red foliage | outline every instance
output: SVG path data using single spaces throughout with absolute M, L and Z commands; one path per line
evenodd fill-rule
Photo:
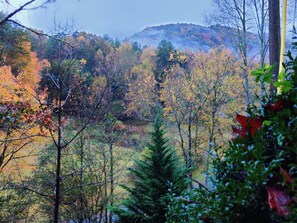
M 25 125 L 32 123 L 33 123 L 34 119 L 34 111 L 29 102 L 24 102 L 16 101 L 18 102 L 10 101 L 1 101 L 0 104 L 0 128 L 20 128 Z
M 245 130 L 238 127 L 232 127 L 232 139 L 234 139 L 238 136 L 242 137 L 240 138 L 245 138 L 246 134 L 246 131 Z
M 278 214 L 282 216 L 285 216 L 289 214 L 289 211 L 288 206 L 291 201 L 290 197 L 282 190 L 274 187 L 269 187 L 267 188 L 268 196 L 268 202 L 271 209 L 275 209 Z
M 32 128 L 33 126 L 38 125 L 42 128 L 50 129 L 54 128 L 53 127 L 52 113 L 48 110 L 42 111 L 44 110 L 39 110 L 35 108 L 27 101 L 24 102 L 20 101 L 0 101 L 0 130 L 15 129 L 23 129 L 23 130 Z
M 261 128 L 263 123 L 263 119 L 262 117 L 252 118 L 247 117 L 242 115 L 236 114 L 236 119 L 239 123 L 241 126 L 241 128 L 237 127 L 232 127 L 233 137 L 240 136 L 241 138 L 245 138 L 247 135 L 251 135 L 251 136 L 255 135 L 257 131 Z
M 36 122 L 40 125 L 41 129 L 41 131 L 44 126 L 46 129 L 53 130 L 54 128 L 53 120 L 51 111 L 49 110 L 41 111 L 43 110 L 36 112 Z
M 270 111 L 282 111 L 284 103 L 282 100 L 279 100 L 273 104 L 268 104 L 264 106 L 265 110 Z

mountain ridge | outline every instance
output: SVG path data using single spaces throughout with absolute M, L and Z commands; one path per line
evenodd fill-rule
M 193 51 L 199 50 L 202 51 L 207 51 L 214 47 L 218 47 L 222 45 L 228 48 L 234 52 L 238 54 L 238 49 L 235 43 L 233 34 L 236 30 L 233 28 L 216 24 L 218 25 L 204 26 L 200 25 L 191 23 L 177 23 L 175 24 L 168 24 L 153 26 L 148 27 L 126 39 L 125 41 L 137 42 L 143 46 L 152 46 L 157 47 L 160 41 L 164 39 L 171 42 L 175 47 L 175 48 L 180 50 L 189 49 Z M 248 31 L 247 36 L 248 43 L 247 46 L 248 54 L 252 54 L 258 52 L 258 36 Z

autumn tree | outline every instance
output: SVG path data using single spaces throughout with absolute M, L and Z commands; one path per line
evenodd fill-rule
M 204 80 L 196 76 L 194 72 L 187 73 L 185 70 L 178 65 L 176 65 L 167 71 L 166 79 L 162 85 L 161 98 L 165 106 L 164 111 L 168 119 L 173 122 L 178 132 L 179 140 L 179 145 L 181 149 L 187 169 L 187 173 L 190 178 L 192 178 L 192 174 L 195 169 L 195 165 L 199 159 L 198 149 L 202 140 L 199 137 L 201 133 L 199 131 L 200 116 L 207 98 L 207 85 L 204 84 Z
M 106 97 L 107 103 L 105 107 L 106 114 L 104 117 L 104 127 L 102 128 L 104 132 L 103 142 L 107 145 L 107 149 L 103 148 L 104 162 L 104 168 L 103 170 L 104 174 L 105 196 L 105 208 L 106 204 L 113 205 L 114 199 L 114 192 L 116 184 L 115 159 L 116 142 L 119 136 L 119 133 L 116 128 L 118 120 L 124 116 L 125 108 L 124 100 L 128 85 L 126 77 L 129 75 L 133 66 L 138 63 L 141 51 L 137 44 L 124 43 L 117 48 L 115 48 L 106 56 L 106 70 L 107 88 Z M 105 213 L 105 223 L 112 223 L 112 213 L 108 212 L 106 207 L 104 211 Z
M 225 131 L 226 122 L 229 123 L 230 115 L 235 112 L 239 112 L 243 110 L 242 104 L 243 96 L 240 90 L 241 85 L 238 73 L 240 68 L 232 52 L 226 49 L 222 48 L 220 49 L 211 49 L 208 53 L 198 52 L 195 55 L 195 59 L 193 71 L 206 87 L 207 100 L 203 108 L 203 122 L 208 134 L 206 157 L 206 172 L 208 172 L 209 164 L 209 158 L 216 143 L 215 139 L 219 140 Z
M 28 67 L 27 61 L 30 61 L 30 54 L 31 54 L 30 50 L 30 45 L 28 41 L 28 39 L 25 33 L 20 29 L 15 26 L 8 23 L 7 22 L 0 30 L 0 42 L 1 46 L 0 57 L 0 65 L 2 66 L 7 65 L 11 66 L 12 74 L 17 75 L 23 68 Z M 1 13 L 0 18 L 4 16 Z
M 110 216 L 107 208 L 111 201 L 115 196 L 110 190 L 112 177 L 114 189 L 123 179 L 126 175 L 126 165 L 130 158 L 135 154 L 132 150 L 113 147 L 113 176 L 111 176 L 110 169 L 110 155 L 108 146 L 105 139 L 104 122 L 99 125 L 92 125 L 85 129 L 63 152 L 61 159 L 62 166 L 61 173 L 62 180 L 61 185 L 61 195 L 59 217 L 60 221 L 73 221 L 81 223 L 86 221 L 93 222 L 108 222 Z M 38 216 L 42 219 L 49 221 L 52 217 L 53 200 L 52 199 L 52 192 L 55 188 L 55 183 L 53 179 L 55 175 L 56 157 L 55 158 L 56 148 L 50 145 L 38 153 L 38 166 L 40 167 L 33 172 L 33 176 L 28 180 L 24 186 L 25 190 L 31 189 L 39 193 L 34 195 L 36 211 L 32 215 Z M 71 123 L 72 128 L 68 128 L 64 130 L 64 134 L 69 136 L 75 134 L 72 130 L 74 126 L 81 128 L 84 122 L 77 120 Z M 120 134 L 122 131 L 115 130 L 115 134 Z
M 106 109 L 110 109 L 105 98 L 102 103 L 102 109 L 97 109 L 95 115 L 99 117 L 90 116 L 89 112 L 84 111 L 91 109 L 83 105 L 89 103 L 82 100 L 80 106 L 86 108 L 77 110 L 74 116 L 66 110 L 63 114 L 66 120 L 67 125 L 63 124 L 63 139 L 66 140 L 75 138 L 72 143 L 63 148 L 61 159 L 61 170 L 60 174 L 61 178 L 60 187 L 61 194 L 59 203 L 60 203 L 59 220 L 75 220 L 79 222 L 90 221 L 95 221 L 110 222 L 112 216 L 106 207 L 113 203 L 114 196 L 113 191 L 121 180 L 125 172 L 124 166 L 129 162 L 124 158 L 133 156 L 132 150 L 123 150 L 116 147 L 115 143 L 125 130 L 116 126 L 121 126 L 117 121 Z M 49 144 L 47 150 L 44 150 L 39 157 L 39 163 L 42 167 L 36 170 L 33 179 L 28 184 L 28 189 L 32 189 L 32 185 L 39 185 L 33 190 L 42 196 L 37 196 L 39 203 L 39 214 L 48 219 L 52 219 L 52 209 L 53 205 L 52 192 L 56 187 L 56 182 L 52 180 L 56 174 L 56 146 Z M 101 91 L 105 85 L 97 89 L 97 93 Z M 76 129 L 82 130 L 78 135 Z M 86 92 L 85 98 L 91 93 Z M 85 125 L 91 119 L 90 125 Z
M 21 37 L 24 33 L 18 33 L 21 38 L 12 44 L 16 47 L 22 50 L 14 52 L 14 46 L 10 52 L 8 49 L 10 43 L 3 41 L 0 43 L 2 46 L 2 63 L 0 67 L 1 82 L 0 85 L 1 117 L 1 147 L 2 145 L 0 167 L 2 168 L 7 165 L 10 160 L 23 148 L 33 142 L 34 136 L 39 136 L 43 135 L 39 128 L 47 122 L 46 120 L 49 116 L 39 109 L 39 102 L 45 95 L 41 92 L 37 92 L 39 85 L 40 78 L 39 71 L 43 66 L 46 66 L 46 61 L 39 62 L 34 52 L 31 52 L 31 46 L 25 37 Z M 13 27 L 7 26 L 13 31 Z
M 85 73 L 89 73 L 93 76 L 101 76 L 106 74 L 107 70 L 107 56 L 115 50 L 112 44 L 108 42 L 101 37 L 91 34 L 84 32 L 74 32 L 73 34 L 66 37 L 66 41 L 76 47 L 73 49 L 73 53 L 78 60 L 83 60 L 85 64 L 81 70 Z
M 130 73 L 132 69 L 135 65 L 139 63 L 141 53 L 140 49 L 133 47 L 133 45 L 129 43 L 124 43 L 118 48 L 114 49 L 111 53 L 107 55 L 106 62 L 106 70 L 105 75 L 108 81 L 108 96 L 114 113 L 113 114 L 117 117 L 125 114 L 125 110 L 126 104 L 124 99 L 126 94 L 128 90 L 128 83 L 126 78 Z
M 25 192 L 14 185 L 20 183 L 24 180 L 24 176 L 28 176 L 33 169 L 32 165 L 40 137 L 47 137 L 46 129 L 51 126 L 51 113 L 46 109 L 40 109 L 39 102 L 43 101 L 45 96 L 44 92 L 38 91 L 40 78 L 39 71 L 49 64 L 45 61 L 39 61 L 35 52 L 32 52 L 31 44 L 28 40 L 27 36 L 23 31 L 8 23 L 5 23 L 0 30 L 1 34 L 0 41 L 1 54 L 0 57 L 0 77 L 1 79 L 0 86 L 0 151 L 1 205 L 6 205 L 12 212 L 5 212 L 3 208 L 0 214 L 1 221 L 4 219 L 25 219 L 29 219 L 29 209 L 31 202 L 30 195 L 32 194 L 28 192 L 29 198 Z M 9 198 L 19 202 L 19 203 L 9 202 Z
M 187 72 L 189 71 L 188 66 L 189 60 L 188 53 L 175 51 L 170 42 L 165 41 L 161 41 L 158 49 L 148 47 L 144 49 L 140 58 L 140 64 L 134 66 L 127 77 L 128 84 L 128 91 L 126 95 L 126 99 L 128 103 L 127 112 L 128 115 L 134 115 L 142 120 L 150 120 L 154 115 L 154 108 L 159 103 L 164 103 L 164 99 L 162 99 L 162 88 L 164 83 L 171 68 L 180 67 Z
M 238 125 L 232 127 L 233 138 L 226 149 L 218 148 L 214 152 L 212 186 L 211 190 L 197 189 L 194 193 L 172 198 L 173 204 L 169 210 L 170 222 L 189 222 L 188 218 L 206 222 L 295 222 L 297 218 L 296 208 L 297 204 L 295 187 L 296 181 L 296 174 L 294 170 L 296 166 L 295 132 L 296 124 L 296 110 L 294 106 L 296 98 L 296 59 L 288 52 L 289 61 L 284 64 L 286 73 L 284 80 L 278 82 L 284 90 L 281 94 L 263 97 L 261 105 L 248 110 L 249 116 L 235 114 Z M 272 79 L 273 66 L 268 66 L 252 72 L 267 77 L 265 81 L 269 83 Z M 262 78 L 257 78 L 258 84 Z
M 214 137 L 223 135 L 225 126 L 231 112 L 235 110 L 240 111 L 240 103 L 242 99 L 239 91 L 240 85 L 240 81 L 237 74 L 238 70 L 238 66 L 232 53 L 226 49 L 213 49 L 207 53 L 201 52 L 197 52 L 192 56 L 190 55 L 186 57 L 190 65 L 189 71 L 177 65 L 168 70 L 165 81 L 162 86 L 162 99 L 165 105 L 164 111 L 168 119 L 173 123 L 176 128 L 178 136 L 178 140 L 188 171 L 188 176 L 192 178 L 193 173 L 197 167 L 197 163 L 202 161 L 203 153 L 210 153 L 212 147 L 215 144 Z M 218 143 L 222 143 L 222 140 L 218 140 Z
M 156 106 L 158 99 L 155 89 L 156 83 L 154 75 L 155 63 L 156 53 L 155 49 L 148 47 L 144 49 L 140 58 L 140 64 L 133 67 L 126 77 L 126 80 L 128 84 L 127 94 L 126 92 L 125 98 L 127 102 L 127 109 L 126 113 L 131 117 L 135 117 L 144 120 L 151 120 L 153 113 L 154 107 Z

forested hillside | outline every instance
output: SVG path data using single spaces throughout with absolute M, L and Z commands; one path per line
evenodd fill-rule
M 235 31 L 233 28 L 216 24 L 218 25 L 212 25 L 208 27 L 194 24 L 169 24 L 157 26 L 149 27 L 133 35 L 126 40 L 138 42 L 143 46 L 158 46 L 159 42 L 164 39 L 171 42 L 178 50 L 187 49 L 194 51 L 197 50 L 203 51 L 207 51 L 212 48 L 216 47 L 220 47 L 222 45 L 236 53 L 238 50 L 233 36 Z M 259 50 L 259 41 L 257 35 L 250 32 L 248 34 L 248 52 L 251 54 L 256 54 Z
M 101 36 L 94 34 L 57 27 L 58 32 L 52 35 L 26 26 L 14 19 L 14 15 L 24 10 L 35 0 L 27 1 L 14 12 L 0 14 L 0 223 L 37 223 L 41 222 L 68 223 L 168 223 L 210 223 L 297 222 L 297 165 L 296 141 L 297 115 L 297 60 L 289 50 L 280 73 L 276 75 L 276 65 L 266 65 L 268 44 L 267 35 L 258 30 L 258 35 L 250 33 L 246 27 L 252 19 L 240 20 L 244 26 L 231 27 L 223 25 L 204 26 L 189 24 L 172 24 L 150 27 L 121 42 L 107 35 Z M 268 1 L 250 1 L 250 7 L 254 5 L 263 7 L 263 22 L 267 22 Z M 231 4 L 234 13 L 243 13 L 246 9 L 225 0 Z M 221 4 L 214 0 L 220 10 L 224 12 Z M 45 1 L 46 6 L 56 1 Z M 232 15 L 229 19 L 239 18 Z

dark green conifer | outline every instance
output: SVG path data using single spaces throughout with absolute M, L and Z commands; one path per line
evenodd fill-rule
M 165 215 L 168 202 L 166 195 L 171 188 L 175 194 L 179 194 L 187 187 L 184 175 L 184 169 L 179 160 L 174 149 L 168 145 L 168 139 L 166 138 L 161 116 L 158 115 L 154 124 L 150 143 L 148 143 L 148 150 L 141 160 L 136 160 L 134 168 L 130 168 L 131 176 L 132 174 L 134 180 L 131 187 L 129 186 L 123 186 L 129 193 L 129 197 L 123 202 L 121 207 L 112 209 L 119 217 L 119 222 L 126 223 L 163 223 L 167 221 Z

